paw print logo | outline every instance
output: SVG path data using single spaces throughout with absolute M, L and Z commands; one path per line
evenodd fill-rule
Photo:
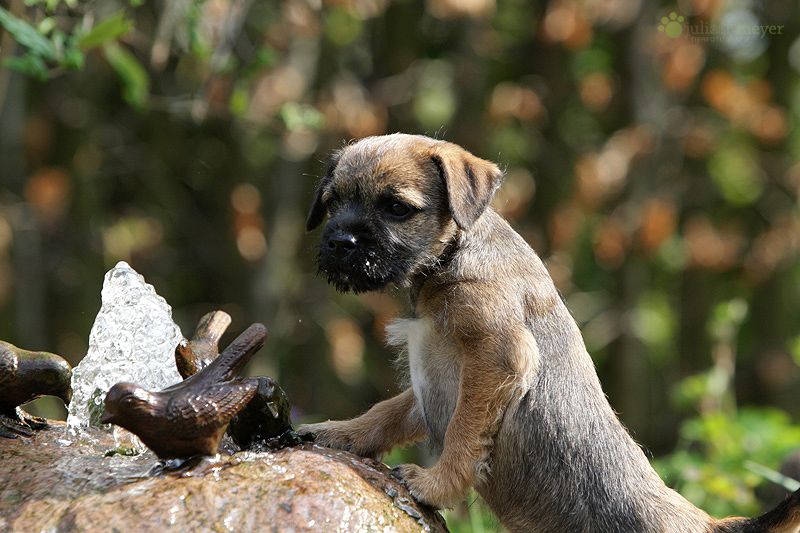
M 673 38 L 677 38 L 682 34 L 684 17 L 682 15 L 678 15 L 674 12 L 671 12 L 669 17 L 665 16 L 661 18 L 661 23 L 658 27 L 658 31 L 665 32 L 668 37 Z

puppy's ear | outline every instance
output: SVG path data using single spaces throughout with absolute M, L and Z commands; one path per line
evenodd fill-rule
M 309 213 L 306 222 L 306 231 L 311 231 L 320 225 L 324 219 L 327 211 L 322 201 L 322 197 L 325 187 L 332 181 L 334 171 L 338 162 L 338 156 L 336 156 L 329 166 L 325 174 L 318 183 Z
M 496 164 L 477 157 L 457 145 L 450 143 L 442 143 L 434 149 L 433 160 L 438 167 L 445 184 L 450 214 L 460 229 L 468 230 L 484 211 L 491 201 L 497 188 L 500 184 L 502 173 Z

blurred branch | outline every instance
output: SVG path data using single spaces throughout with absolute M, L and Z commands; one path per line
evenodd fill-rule
M 2 112 L 6 97 L 11 70 L 2 66 L 7 58 L 11 57 L 15 50 L 15 42 L 10 32 L 4 30 L 0 24 L 0 112 Z M 22 0 L 9 0 L 8 11 L 16 15 L 22 10 L 24 4 Z
M 190 0 L 167 0 L 164 4 L 163 10 L 158 25 L 151 49 L 150 63 L 153 70 L 158 71 L 163 70 L 169 57 L 171 49 L 171 43 L 177 31 L 178 24 L 182 22 L 186 17 L 186 13 L 191 4 Z
M 793 492 L 800 489 L 800 482 L 790 477 L 784 475 L 777 471 L 755 462 L 749 460 L 744 462 L 744 467 L 749 470 L 780 486 L 784 487 L 788 491 Z
M 230 14 L 222 25 L 222 34 L 216 47 L 212 55 L 210 63 L 212 73 L 216 72 L 223 68 L 234 48 L 235 44 L 238 40 L 248 14 L 253 3 L 253 0 L 240 0 L 233 3 L 230 10 Z
M 210 58 L 209 73 L 202 85 L 199 94 L 202 96 L 195 101 L 202 106 L 193 110 L 196 117 L 205 117 L 208 112 L 210 100 L 209 95 L 214 77 L 218 75 L 225 67 L 229 60 L 235 44 L 239 38 L 253 0 L 241 0 L 232 2 L 229 13 L 221 27 L 221 34 L 217 44 Z

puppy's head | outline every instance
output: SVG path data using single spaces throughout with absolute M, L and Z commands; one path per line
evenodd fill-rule
M 321 225 L 327 213 L 328 221 L 322 234 L 317 261 L 320 269 L 339 290 L 359 292 L 379 289 L 391 283 L 403 284 L 414 274 L 436 265 L 439 257 L 460 231 L 468 231 L 488 206 L 500 181 L 501 173 L 496 165 L 476 157 L 457 145 L 420 136 L 395 134 L 363 139 L 334 154 L 332 164 L 318 185 L 306 224 L 309 231 Z

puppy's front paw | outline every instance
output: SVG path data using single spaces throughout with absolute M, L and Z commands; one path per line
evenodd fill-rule
M 347 432 L 342 430 L 342 422 L 328 421 L 326 422 L 311 424 L 305 424 L 298 427 L 296 431 L 300 436 L 313 436 L 315 443 L 323 446 L 345 450 L 349 450 L 351 444 L 347 438 Z
M 392 475 L 402 480 L 414 497 L 420 502 L 435 508 L 450 508 L 460 500 L 462 491 L 451 485 L 447 476 L 438 475 L 434 468 L 426 469 L 414 464 L 402 464 L 393 468 Z
M 358 455 L 374 458 L 381 453 L 373 449 L 359 437 L 356 429 L 347 421 L 327 421 L 321 423 L 302 425 L 296 430 L 299 435 L 313 435 L 315 443 L 319 445 L 348 451 Z
M 317 436 L 311 427 L 314 424 L 304 424 L 295 428 L 295 432 L 299 437 L 307 442 L 317 442 Z

